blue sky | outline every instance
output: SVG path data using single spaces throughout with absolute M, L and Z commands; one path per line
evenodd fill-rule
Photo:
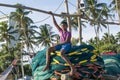
M 0 0 L 0 3 L 11 4 L 13 5 L 19 3 L 24 5 L 27 6 L 43 10 L 50 11 L 60 14 L 61 12 L 65 12 L 65 8 L 64 3 L 61 2 L 64 0 Z M 53 18 L 49 17 L 51 15 L 35 12 L 34 11 L 28 16 L 35 22 L 39 21 L 41 22 L 35 24 L 38 25 L 42 25 L 46 23 L 51 25 L 52 26 L 53 26 L 52 19 Z M 83 41 L 89 40 L 91 38 L 95 37 L 94 29 L 89 25 L 86 26 L 88 26 L 87 28 L 83 28 L 83 33 L 82 31 L 83 35 Z M 72 13 L 76 11 L 76 1 L 78 0 L 68 0 L 69 2 L 69 7 L 70 13 Z M 6 14 L 8 14 L 13 11 L 15 11 L 15 9 L 13 8 L 4 7 L 0 6 L 0 11 L 1 11 Z M 119 30 L 120 32 L 120 26 L 116 25 L 118 26 L 114 25 L 112 25 L 110 26 L 111 34 L 117 35 L 116 34 Z M 103 33 L 107 32 L 107 29 L 103 28 L 102 30 L 103 30 L 100 34 L 101 37 L 103 34 Z M 77 38 L 79 36 L 74 34 L 77 34 L 77 31 L 73 31 L 72 34 L 74 35 L 72 36 Z M 62 19 L 58 17 L 56 17 L 56 19 L 59 25 L 59 23 L 60 23 Z M 58 6 L 62 3 L 61 7 L 58 9 L 57 10 Z M 55 28 L 53 28 L 54 32 L 55 30 L 57 34 L 57 29 Z M 47 20 L 43 21 L 42 20 L 46 19 L 44 18 L 48 18 Z M 0 16 L 4 14 L 0 13 Z M 107 3 L 109 0 L 106 0 Z

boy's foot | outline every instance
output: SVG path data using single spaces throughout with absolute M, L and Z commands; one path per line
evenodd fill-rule
M 44 71 L 49 70 L 49 65 L 46 65 L 44 69 L 42 70 Z

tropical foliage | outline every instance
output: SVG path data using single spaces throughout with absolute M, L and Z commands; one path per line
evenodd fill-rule
M 54 38 L 57 37 L 57 33 L 56 35 L 52 30 L 52 27 L 48 24 L 44 24 L 46 25 L 41 25 L 39 28 L 39 32 L 41 33 L 38 33 L 38 37 L 35 39 L 37 39 L 37 43 L 43 45 L 41 46 L 46 46 L 47 47 L 51 46 L 54 41 L 58 41 Z
M 109 17 L 110 16 L 109 12 L 110 10 L 108 8 L 106 3 L 98 3 L 98 1 L 96 0 L 85 0 L 87 7 L 86 5 L 85 12 L 85 13 L 88 17 L 89 15 L 90 22 L 90 26 L 91 24 L 94 28 L 96 35 L 96 43 L 98 47 L 99 43 L 99 35 L 101 29 L 102 31 L 102 27 L 108 28 L 107 27 L 107 25 L 103 23 L 100 22 L 106 21 Z
M 34 23 L 32 19 L 27 16 L 32 12 L 24 9 L 20 8 L 21 4 L 17 4 L 18 7 L 15 12 L 11 12 L 10 19 L 14 21 L 16 23 L 12 26 L 10 26 L 5 22 L 0 23 L 0 42 L 5 42 L 0 47 L 0 72 L 1 72 L 7 67 L 8 67 L 14 58 L 17 58 L 18 60 L 17 66 L 15 71 L 14 71 L 17 75 L 17 77 L 21 77 L 22 75 L 22 73 L 20 73 L 21 69 L 20 67 L 22 64 L 20 60 L 21 60 L 23 54 L 24 46 L 28 47 L 27 48 L 27 50 L 29 53 L 31 49 L 34 53 L 34 47 L 32 46 L 38 46 L 40 45 L 46 47 L 53 46 L 51 45 L 55 42 L 58 43 L 59 41 L 59 36 L 52 30 L 52 26 L 51 26 L 48 24 L 39 25 L 39 27 L 35 25 L 33 25 Z M 82 17 L 80 18 L 85 19 L 85 21 L 81 21 L 82 26 L 85 26 L 86 23 L 83 22 L 87 22 L 88 23 L 95 28 L 96 37 L 89 40 L 87 41 L 89 42 L 82 42 L 88 44 L 89 44 L 93 46 L 98 49 L 101 53 L 104 52 L 112 51 L 113 52 L 120 53 L 120 32 L 119 32 L 115 35 L 114 35 L 107 33 L 103 33 L 105 34 L 101 37 L 103 38 L 99 38 L 99 33 L 100 29 L 102 32 L 102 27 L 108 28 L 108 23 L 107 25 L 103 23 L 103 22 L 108 20 L 111 16 L 110 12 L 111 6 L 110 8 L 105 4 L 107 3 L 98 3 L 97 0 L 85 0 L 87 6 L 85 8 L 82 12 L 83 12 Z M 29 70 L 31 70 L 30 65 L 25 65 L 24 68 L 25 75 L 31 75 Z M 72 18 L 71 19 L 71 25 L 76 28 L 77 26 L 77 19 L 78 18 L 74 17 Z M 77 45 L 78 41 L 78 39 L 72 38 L 72 42 L 73 46 Z M 110 4 L 113 4 L 112 10 L 113 9 L 115 10 L 116 5 L 115 4 L 115 0 L 112 0 L 114 1 Z M 11 41 L 13 41 L 15 42 L 14 46 L 11 47 Z M 117 5 L 117 9 L 119 13 L 119 5 Z M 19 36 L 17 37 L 17 39 L 15 35 Z
M 1 47 L 0 50 L 0 72 L 1 72 L 9 66 L 14 58 L 16 58 L 18 59 L 18 63 L 17 63 L 15 72 L 14 77 L 16 73 L 17 77 L 22 77 L 24 73 L 28 75 L 31 75 L 31 73 L 29 73 L 31 70 L 30 65 L 24 66 L 22 65 L 23 63 L 21 59 L 24 53 L 23 50 L 24 52 L 24 48 L 26 45 L 27 49 L 27 53 L 29 53 L 31 49 L 34 53 L 34 50 L 33 45 L 38 46 L 40 43 L 43 46 L 51 46 L 53 42 L 57 41 L 58 42 L 59 40 L 55 38 L 59 38 L 59 36 L 52 31 L 52 27 L 48 24 L 42 25 L 41 24 L 39 28 L 35 25 L 32 24 L 34 23 L 28 16 L 31 11 L 27 11 L 23 9 L 19 8 L 17 8 L 15 12 L 11 12 L 10 19 L 10 20 L 14 22 L 13 24 L 15 25 L 11 26 L 10 26 L 5 22 L 0 23 L 0 41 L 3 42 L 4 42 Z M 12 46 L 11 45 L 12 41 L 16 43 Z M 22 6 L 21 4 L 17 4 L 17 6 Z
M 120 32 L 118 32 L 116 36 L 115 34 L 115 36 L 111 34 L 112 35 L 108 36 L 108 33 L 104 33 L 104 34 L 100 40 L 99 43 L 100 43 L 99 48 L 97 48 L 96 44 L 97 45 L 95 42 L 95 37 L 94 39 L 90 39 L 88 42 L 88 44 L 92 45 L 98 49 L 99 49 L 99 50 L 101 53 L 104 52 L 111 52 L 120 53 L 120 45 L 119 41 L 120 37 L 119 38 Z
M 23 41 L 23 43 L 27 45 L 28 49 L 30 46 L 32 49 L 32 43 L 36 43 L 32 40 L 31 42 L 31 38 L 32 39 L 36 36 L 33 34 L 37 31 L 34 29 L 38 27 L 31 25 L 32 24 L 33 24 L 32 18 L 31 20 L 27 15 L 32 11 L 25 11 L 25 10 L 21 8 L 17 8 L 15 12 L 11 12 L 11 14 L 10 18 L 16 22 L 15 26 L 18 30 L 18 34 L 20 38 L 19 39 Z M 21 4 L 17 4 L 18 7 L 23 5 L 21 5 Z
M 118 15 L 119 21 L 120 24 L 120 0 L 112 0 L 112 1 L 109 6 L 111 9 L 111 11 L 116 11 Z

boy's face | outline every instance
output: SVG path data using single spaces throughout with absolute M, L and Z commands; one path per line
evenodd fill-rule
M 65 24 L 61 24 L 62 31 L 63 30 L 67 30 L 67 25 Z

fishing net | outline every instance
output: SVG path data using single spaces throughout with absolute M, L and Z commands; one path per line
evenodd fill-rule
M 104 72 L 104 62 L 102 58 L 98 56 L 99 53 L 98 52 L 93 46 L 89 45 L 83 45 L 79 46 L 74 46 L 69 52 L 65 54 L 72 63 L 76 68 L 76 69 L 78 73 L 76 78 L 76 74 L 74 77 L 73 75 L 73 79 L 77 80 L 78 79 L 89 78 L 93 79 L 97 79 L 101 77 L 101 74 L 105 73 Z M 68 73 L 70 70 L 69 66 L 60 56 L 60 51 L 56 51 L 53 53 L 51 53 L 51 60 L 50 69 L 45 71 L 43 71 L 44 68 L 46 64 L 46 52 L 47 48 L 43 49 L 45 50 L 40 51 L 39 50 L 34 58 L 33 57 L 32 64 L 32 72 L 34 79 L 35 80 L 44 80 L 49 79 L 54 77 L 57 78 L 61 78 L 59 77 L 61 76 L 54 72 L 60 72 L 58 73 L 64 74 Z

